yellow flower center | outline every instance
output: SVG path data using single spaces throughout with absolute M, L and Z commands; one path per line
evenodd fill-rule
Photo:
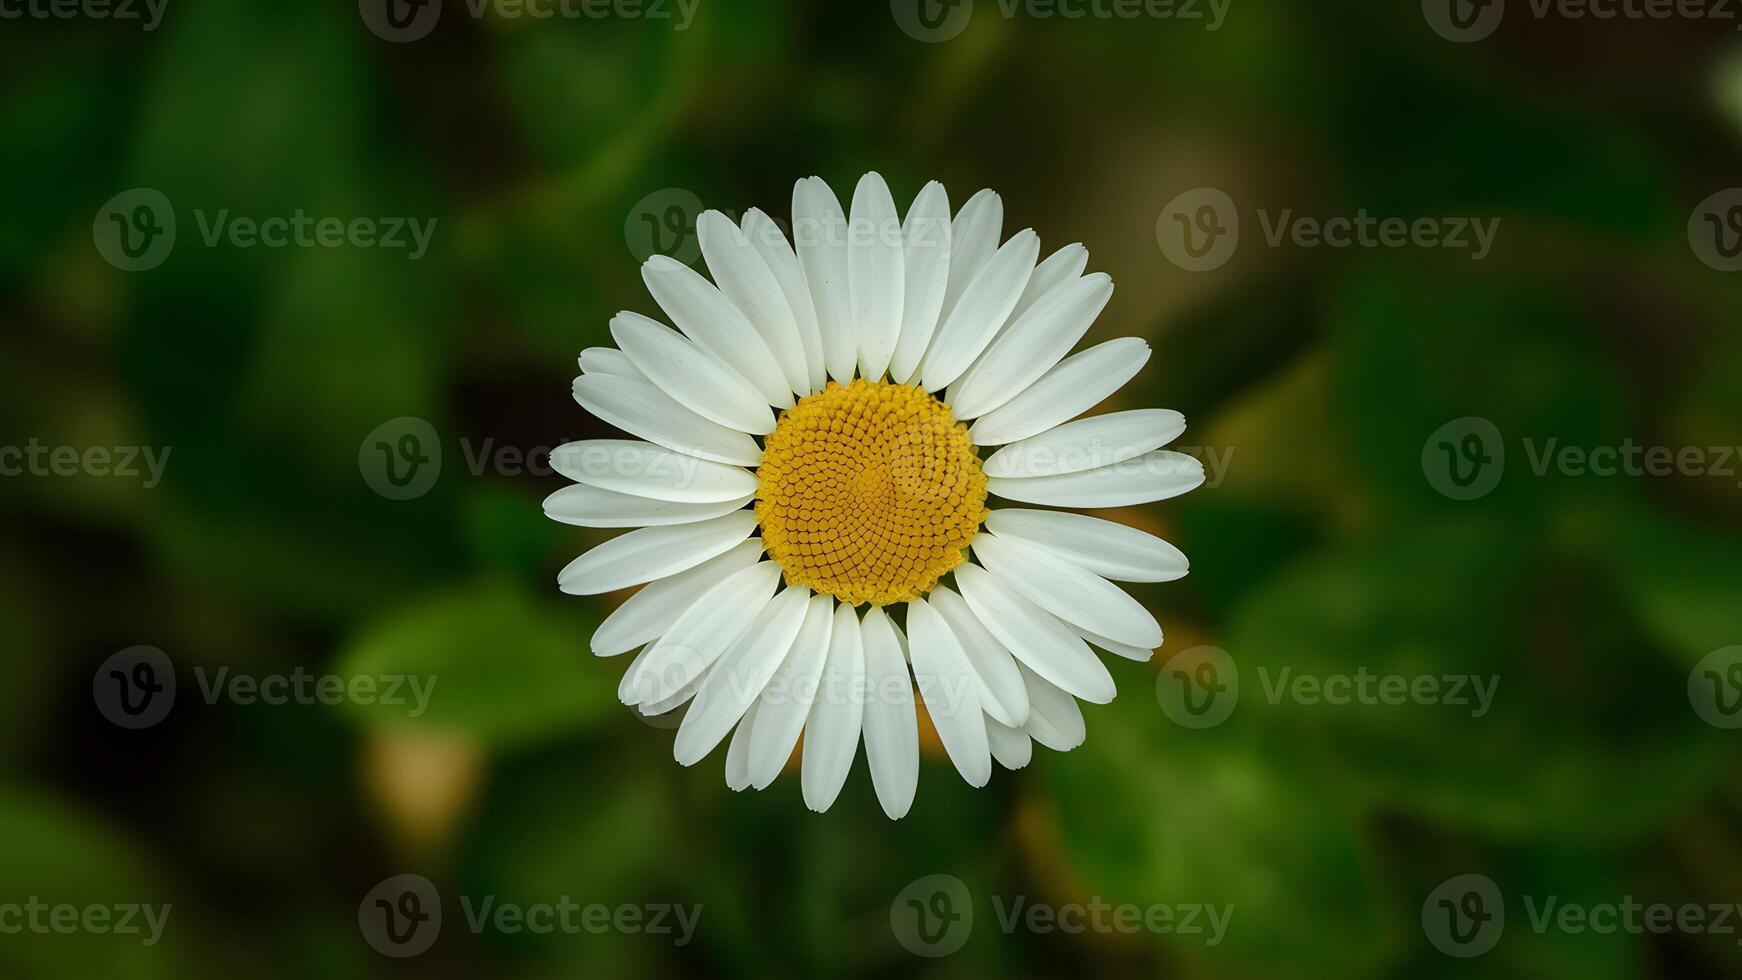
M 956 422 L 947 405 L 916 387 L 857 379 L 847 388 L 830 381 L 825 391 L 804 398 L 784 413 L 764 446 L 755 509 L 767 551 L 784 569 L 786 580 L 855 605 L 865 602 L 880 606 L 917 598 L 933 588 L 940 577 L 964 561 L 963 553 L 986 515 L 986 480 L 964 425 Z

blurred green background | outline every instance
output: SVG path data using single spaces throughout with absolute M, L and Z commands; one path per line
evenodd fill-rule
M 924 43 L 901 29 L 902 4 L 700 0 L 692 19 L 476 17 L 453 1 L 426 38 L 390 44 L 347 1 L 169 0 L 158 28 L 94 17 L 0 19 L 0 445 L 168 447 L 163 479 L 25 474 L 0 478 L 7 530 L 0 542 L 0 902 L 174 903 L 161 944 L 121 936 L 0 934 L 0 978 L 1107 975 L 1213 977 L 1742 977 L 1737 935 L 1534 931 L 1519 898 L 1684 904 L 1742 901 L 1742 735 L 1702 721 L 1687 682 L 1699 660 L 1742 639 L 1742 476 L 1534 474 L 1523 444 L 1713 446 L 1742 443 L 1742 278 L 1700 261 L 1687 230 L 1699 202 L 1740 180 L 1742 42 L 1733 19 L 1573 20 L 1515 2 L 1491 38 L 1459 45 L 1435 35 L 1418 4 L 1234 0 L 1219 28 L 1168 17 L 1050 19 L 981 2 L 957 37 Z M 1007 232 L 1034 226 L 1047 250 L 1079 240 L 1120 288 L 1087 341 L 1143 335 L 1157 354 L 1115 404 L 1180 408 L 1193 425 L 1181 442 L 1227 455 L 1226 471 L 1189 497 L 1120 514 L 1177 542 L 1194 560 L 1188 579 L 1136 589 L 1169 631 L 1153 663 L 1111 662 L 1121 697 L 1087 711 L 1087 744 L 968 789 L 928 739 L 916 806 L 899 824 L 884 819 L 860 761 L 832 812 L 808 813 L 791 772 L 764 793 L 726 791 L 719 751 L 689 771 L 670 761 L 670 724 L 639 721 L 614 696 L 625 661 L 592 658 L 586 637 L 621 594 L 580 600 L 556 592 L 561 564 L 606 535 L 547 522 L 538 501 L 564 483 L 513 460 L 602 430 L 569 397 L 575 357 L 621 308 L 656 313 L 638 277 L 648 226 L 684 203 L 786 217 L 794 179 L 820 173 L 844 196 L 867 168 L 885 174 L 902 206 L 935 177 L 958 205 L 983 185 L 1003 194 Z M 702 904 L 697 936 L 472 934 L 454 897 Z M 440 679 L 429 710 L 204 702 L 195 671 L 416 675 Z M 1355 215 L 1500 219 L 1494 250 L 1480 262 L 1454 249 L 1270 246 L 1258 214 Z M 1225 942 L 1182 936 L 1000 931 L 989 896 L 1039 901 L 1234 905 Z M 1268 701 L 1258 671 L 1499 676 L 1494 710 Z M 425 256 L 381 248 L 208 247 L 195 217 L 407 216 L 437 224 Z M 378 954 L 358 932 L 359 901 L 384 877 L 425 874 L 446 897 L 446 925 L 431 952 L 401 962 Z M 1446 957 L 1423 938 L 1422 903 L 1443 879 L 1486 873 L 1508 899 L 1506 935 L 1479 959 Z M 169 718 L 139 732 L 110 725 L 92 699 L 99 664 L 136 643 L 165 650 L 181 685 Z M 954 874 L 975 898 L 973 935 L 954 956 L 917 959 L 891 934 L 890 903 L 908 882 Z M 1169 263 L 1156 237 L 1168 201 L 1202 186 L 1239 202 L 1243 238 L 1231 263 L 1193 274 Z M 1422 464 L 1431 434 L 1467 415 L 1490 419 L 1505 438 L 1509 467 L 1492 494 L 1464 502 L 1437 493 Z M 1228 722 L 1197 731 L 1172 722 L 1155 694 L 1168 658 L 1202 644 L 1229 651 L 1244 685 Z M 141 186 L 174 202 L 179 238 L 161 266 L 127 273 L 104 259 L 92 231 L 107 200 Z M 439 479 L 413 500 L 382 497 L 360 460 L 376 427 L 406 416 L 428 420 L 443 454 Z M 681 220 L 653 244 L 693 257 Z

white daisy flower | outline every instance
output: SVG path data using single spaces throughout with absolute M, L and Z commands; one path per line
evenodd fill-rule
M 1112 296 L 1109 276 L 1085 273 L 1087 250 L 1070 244 L 1040 262 L 1037 234 L 1025 229 L 1001 243 L 1002 199 L 983 189 L 952 216 L 943 186 L 927 183 L 901 220 L 884 179 L 872 172 L 859 180 L 848 212 L 821 178 L 799 180 L 793 194 L 793 242 L 757 209 L 736 223 L 710 210 L 696 224 L 711 281 L 681 263 L 659 255 L 644 263 L 643 278 L 669 323 L 623 311 L 609 325 L 617 346 L 583 351 L 573 396 L 589 412 L 640 440 L 593 439 L 559 447 L 552 464 L 575 484 L 546 499 L 548 516 L 577 526 L 638 528 L 587 551 L 559 574 L 562 591 L 585 595 L 645 585 L 604 620 L 590 642 L 600 657 L 636 652 L 619 688 L 623 701 L 650 717 L 689 705 L 675 736 L 676 761 L 693 765 L 732 734 L 724 766 L 732 789 L 769 786 L 804 736 L 800 777 L 806 805 L 822 812 L 837 798 L 862 741 L 877 797 L 892 819 L 909 810 L 919 774 L 919 705 L 923 704 L 954 767 L 974 787 L 989 781 L 993 760 L 1012 770 L 1028 764 L 1033 742 L 1066 752 L 1086 737 L 1080 701 L 1108 703 L 1116 685 L 1092 647 L 1144 661 L 1163 640 L 1155 618 L 1113 582 L 1165 582 L 1187 574 L 1187 559 L 1169 543 L 1130 527 L 1070 512 L 1012 507 L 988 510 L 988 499 L 1070 508 L 1120 507 L 1174 497 L 1204 481 L 1200 462 L 1159 448 L 1183 432 L 1184 418 L 1168 410 L 1123 411 L 1071 422 L 1131 380 L 1150 355 L 1143 339 L 1115 339 L 1067 357 Z

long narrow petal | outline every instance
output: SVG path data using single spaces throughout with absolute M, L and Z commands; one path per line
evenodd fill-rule
M 1087 331 L 1111 298 L 1114 284 L 1105 274 L 1097 273 L 1064 284 L 1047 293 L 990 345 L 980 359 L 962 376 L 951 406 L 959 419 L 976 418 L 1010 401 L 1057 364 Z
M 1005 243 L 969 284 L 952 310 L 946 314 L 922 362 L 923 387 L 929 392 L 945 388 L 972 365 L 1008 317 L 1033 271 L 1039 246 L 1037 237 L 1032 230 L 1023 230 Z
M 654 255 L 643 264 L 642 277 L 651 294 L 681 332 L 744 377 L 772 407 L 790 407 L 794 400 L 777 361 L 760 334 L 714 284 L 689 267 L 665 255 Z
M 978 446 L 1001 445 L 1032 436 L 1084 413 L 1113 393 L 1138 373 L 1152 354 L 1146 342 L 1138 338 L 1119 338 L 1087 349 L 1065 359 L 1011 400 L 976 420 L 969 429 L 970 440 Z
M 954 218 L 951 228 L 951 261 L 943 304 L 940 310 L 940 323 L 949 316 L 973 280 L 990 260 L 998 248 L 1002 230 L 1003 206 L 1001 197 L 989 189 L 982 189 L 970 197 Z
M 790 389 L 795 392 L 809 392 L 809 380 L 800 328 L 786 293 L 769 264 L 737 225 L 718 211 L 709 211 L 701 215 L 696 226 L 702 251 L 717 286 L 758 332 L 773 354 Z
M 827 657 L 834 620 L 835 602 L 829 595 L 812 596 L 807 608 L 804 622 L 791 650 L 763 691 L 758 712 L 759 723 L 750 746 L 749 774 L 754 787 L 761 790 L 773 781 L 791 756 L 817 694 L 817 683 Z
M 793 389 L 802 395 L 822 391 L 826 383 L 826 372 L 821 333 L 814 301 L 797 257 L 785 234 L 775 222 L 760 210 L 752 208 L 747 211 L 742 222 L 742 230 L 753 248 L 761 255 L 777 281 L 797 324 L 806 370 L 806 385 Z
M 682 571 L 727 551 L 752 535 L 756 525 L 754 512 L 742 511 L 698 523 L 644 528 L 626 533 L 596 546 L 570 563 L 559 574 L 560 589 L 569 594 L 592 595 L 643 583 Z
M 1092 645 L 1122 658 L 1140 662 L 1147 662 L 1153 658 L 1154 649 L 1122 643 L 1112 640 L 1071 623 L 1067 623 L 1079 636 Z
M 612 336 L 639 371 L 674 400 L 709 420 L 747 433 L 764 434 L 774 431 L 774 414 L 758 393 L 737 372 L 680 334 L 662 324 L 638 314 L 622 312 L 610 322 Z
M 982 624 L 1025 665 L 1073 695 L 1093 703 L 1109 703 L 1117 692 L 1112 676 L 1079 636 L 1049 613 L 1013 592 L 993 575 L 975 564 L 965 563 L 954 570 L 964 598 Z
M 728 788 L 738 793 L 751 785 L 749 769 L 751 744 L 760 706 L 760 702 L 753 702 L 738 723 L 728 747 L 725 769 L 725 778 Z
M 1006 324 L 1006 328 L 1018 321 L 1025 312 L 1043 295 L 1060 285 L 1073 281 L 1082 276 L 1088 261 L 1088 250 L 1080 243 L 1073 243 L 1059 249 L 1038 264 L 1023 293 Z
M 793 229 L 799 262 L 814 303 L 828 375 L 844 385 L 851 380 L 857 360 L 857 343 L 854 330 L 849 281 L 845 213 L 832 189 L 817 176 L 797 181 L 793 197 Z
M 1056 686 L 1025 665 L 1019 665 L 1028 691 L 1032 710 L 1023 731 L 1041 744 L 1056 751 L 1069 751 L 1082 744 L 1086 735 L 1086 727 L 1081 708 L 1068 692 Z
M 951 265 L 951 225 L 947 193 L 940 183 L 932 181 L 923 188 L 909 209 L 903 224 L 904 306 L 898 342 L 890 366 L 890 377 L 898 383 L 907 384 L 915 373 L 939 323 Z
M 1162 630 L 1153 616 L 1141 604 L 1116 585 L 1073 563 L 1049 561 L 1049 552 L 1017 540 L 1005 540 L 984 531 L 973 539 L 972 548 L 982 565 L 1010 589 L 1069 625 L 1073 624 L 1124 644 L 1152 649 L 1162 644 Z
M 652 384 L 610 375 L 582 375 L 573 381 L 573 393 L 577 402 L 600 419 L 624 431 L 685 455 L 741 466 L 756 466 L 760 461 L 761 449 L 750 435 L 704 418 L 687 409 Z
M 649 380 L 635 367 L 621 350 L 609 347 L 591 347 L 583 350 L 579 357 L 579 365 L 583 374 L 609 374 L 645 382 Z
M 988 631 L 958 594 L 946 587 L 938 586 L 930 595 L 930 604 L 949 626 L 963 649 L 979 683 L 983 707 L 988 715 L 1010 727 L 1019 727 L 1025 722 L 1029 709 L 1026 692 L 1011 653 Z
M 836 608 L 828 655 L 806 726 L 801 769 L 802 794 L 808 808 L 818 812 L 826 811 L 838 796 L 851 767 L 860 738 L 864 704 L 863 690 L 865 667 L 860 625 L 852 607 L 843 604 Z
M 1096 416 L 1063 424 L 1039 434 L 1005 446 L 986 459 L 983 470 L 988 477 L 1035 477 L 1075 472 L 1102 467 L 1134 458 L 1171 442 L 1186 428 L 1181 413 L 1162 409 L 1141 409 Z
M 871 607 L 862 623 L 864 669 L 869 695 L 863 711 L 863 735 L 869 769 L 880 804 L 890 819 L 900 819 L 910 809 L 917 786 L 919 757 L 917 719 L 906 659 L 894 628 L 881 608 Z
M 901 227 L 891 194 L 882 176 L 871 171 L 860 179 L 852 199 L 848 246 L 849 289 L 861 376 L 875 381 L 885 375 L 897 343 L 904 310 L 904 272 Z
M 680 765 L 692 765 L 712 751 L 756 700 L 792 646 L 804 619 L 810 589 L 795 585 L 781 592 L 734 642 L 710 670 L 680 728 L 674 743 L 674 757 Z
M 1203 462 L 1180 453 L 1160 450 L 1119 463 L 1085 471 L 1049 476 L 1018 478 L 988 478 L 988 491 L 1004 499 L 1051 506 L 1097 508 L 1128 506 L 1171 498 L 1196 488 L 1205 481 Z
M 977 680 L 964 649 L 949 625 L 923 598 L 908 603 L 908 634 L 914 674 L 928 713 L 947 752 L 963 779 L 974 787 L 984 786 L 991 776 L 991 764 L 985 720 Z
M 606 490 L 582 484 L 576 484 L 561 489 L 548 496 L 542 505 L 546 516 L 561 522 L 579 526 L 602 528 L 638 527 L 692 523 L 719 517 L 741 508 L 751 500 L 751 496 L 719 503 L 683 503 L 664 501 Z
M 613 610 L 594 632 L 589 645 L 597 656 L 614 656 L 656 639 L 668 631 L 686 609 L 715 585 L 736 573 L 754 565 L 762 552 L 761 538 L 751 538 L 728 551 L 682 572 L 649 583 Z
M 758 486 L 757 476 L 741 467 L 697 458 L 646 442 L 632 440 L 602 439 L 567 443 L 551 451 L 550 462 L 555 471 L 569 479 L 602 489 L 660 500 L 687 503 L 716 503 L 754 494 Z
M 987 717 L 986 725 L 990 751 L 999 764 L 1010 770 L 1022 769 L 1031 761 L 1032 741 L 1025 731 L 1005 725 L 994 718 Z
M 991 512 L 984 526 L 999 537 L 1023 540 L 1111 580 L 1133 582 L 1168 582 L 1183 577 L 1189 570 L 1188 558 L 1171 544 L 1142 530 L 1099 518 L 1065 512 L 1002 507 Z
M 658 703 L 696 681 L 768 604 L 778 583 L 781 569 L 776 562 L 766 561 L 730 575 L 701 595 L 653 645 L 629 685 L 637 703 Z

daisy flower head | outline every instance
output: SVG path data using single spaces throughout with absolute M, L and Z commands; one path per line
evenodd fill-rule
M 836 800 L 862 743 L 877 798 L 892 819 L 908 812 L 917 786 L 922 706 L 956 770 L 974 787 L 989 781 L 993 760 L 1012 770 L 1028 764 L 1033 742 L 1066 752 L 1086 737 L 1079 700 L 1104 704 L 1115 696 L 1114 680 L 1092 647 L 1141 662 L 1163 641 L 1157 620 L 1114 582 L 1165 582 L 1185 575 L 1188 561 L 1169 543 L 1132 527 L 1056 508 L 1122 507 L 1174 497 L 1203 483 L 1201 463 L 1162 448 L 1185 429 L 1178 412 L 1149 408 L 1076 419 L 1131 380 L 1150 356 L 1144 340 L 1123 337 L 1071 354 L 1113 293 L 1108 275 L 1086 272 L 1087 250 L 1073 243 L 1040 260 L 1037 234 L 1025 229 L 1002 241 L 1002 199 L 983 189 L 954 212 L 940 183 L 927 183 L 901 218 L 884 179 L 866 173 L 846 208 L 819 177 L 796 182 L 790 235 L 755 208 L 736 223 L 715 210 L 700 215 L 696 228 L 710 279 L 667 256 L 651 257 L 641 274 L 664 320 L 624 311 L 609 324 L 616 346 L 584 350 L 572 393 L 585 410 L 636 438 L 572 442 L 553 451 L 553 467 L 575 482 L 544 501 L 552 519 L 586 527 L 635 528 L 584 553 L 559 573 L 561 590 L 583 596 L 643 585 L 602 622 L 590 642 L 600 657 L 635 653 L 618 690 L 623 701 L 648 717 L 687 707 L 675 736 L 676 761 L 691 766 L 728 738 L 725 779 L 733 790 L 770 785 L 804 739 L 798 773 L 806 805 L 821 812 Z

